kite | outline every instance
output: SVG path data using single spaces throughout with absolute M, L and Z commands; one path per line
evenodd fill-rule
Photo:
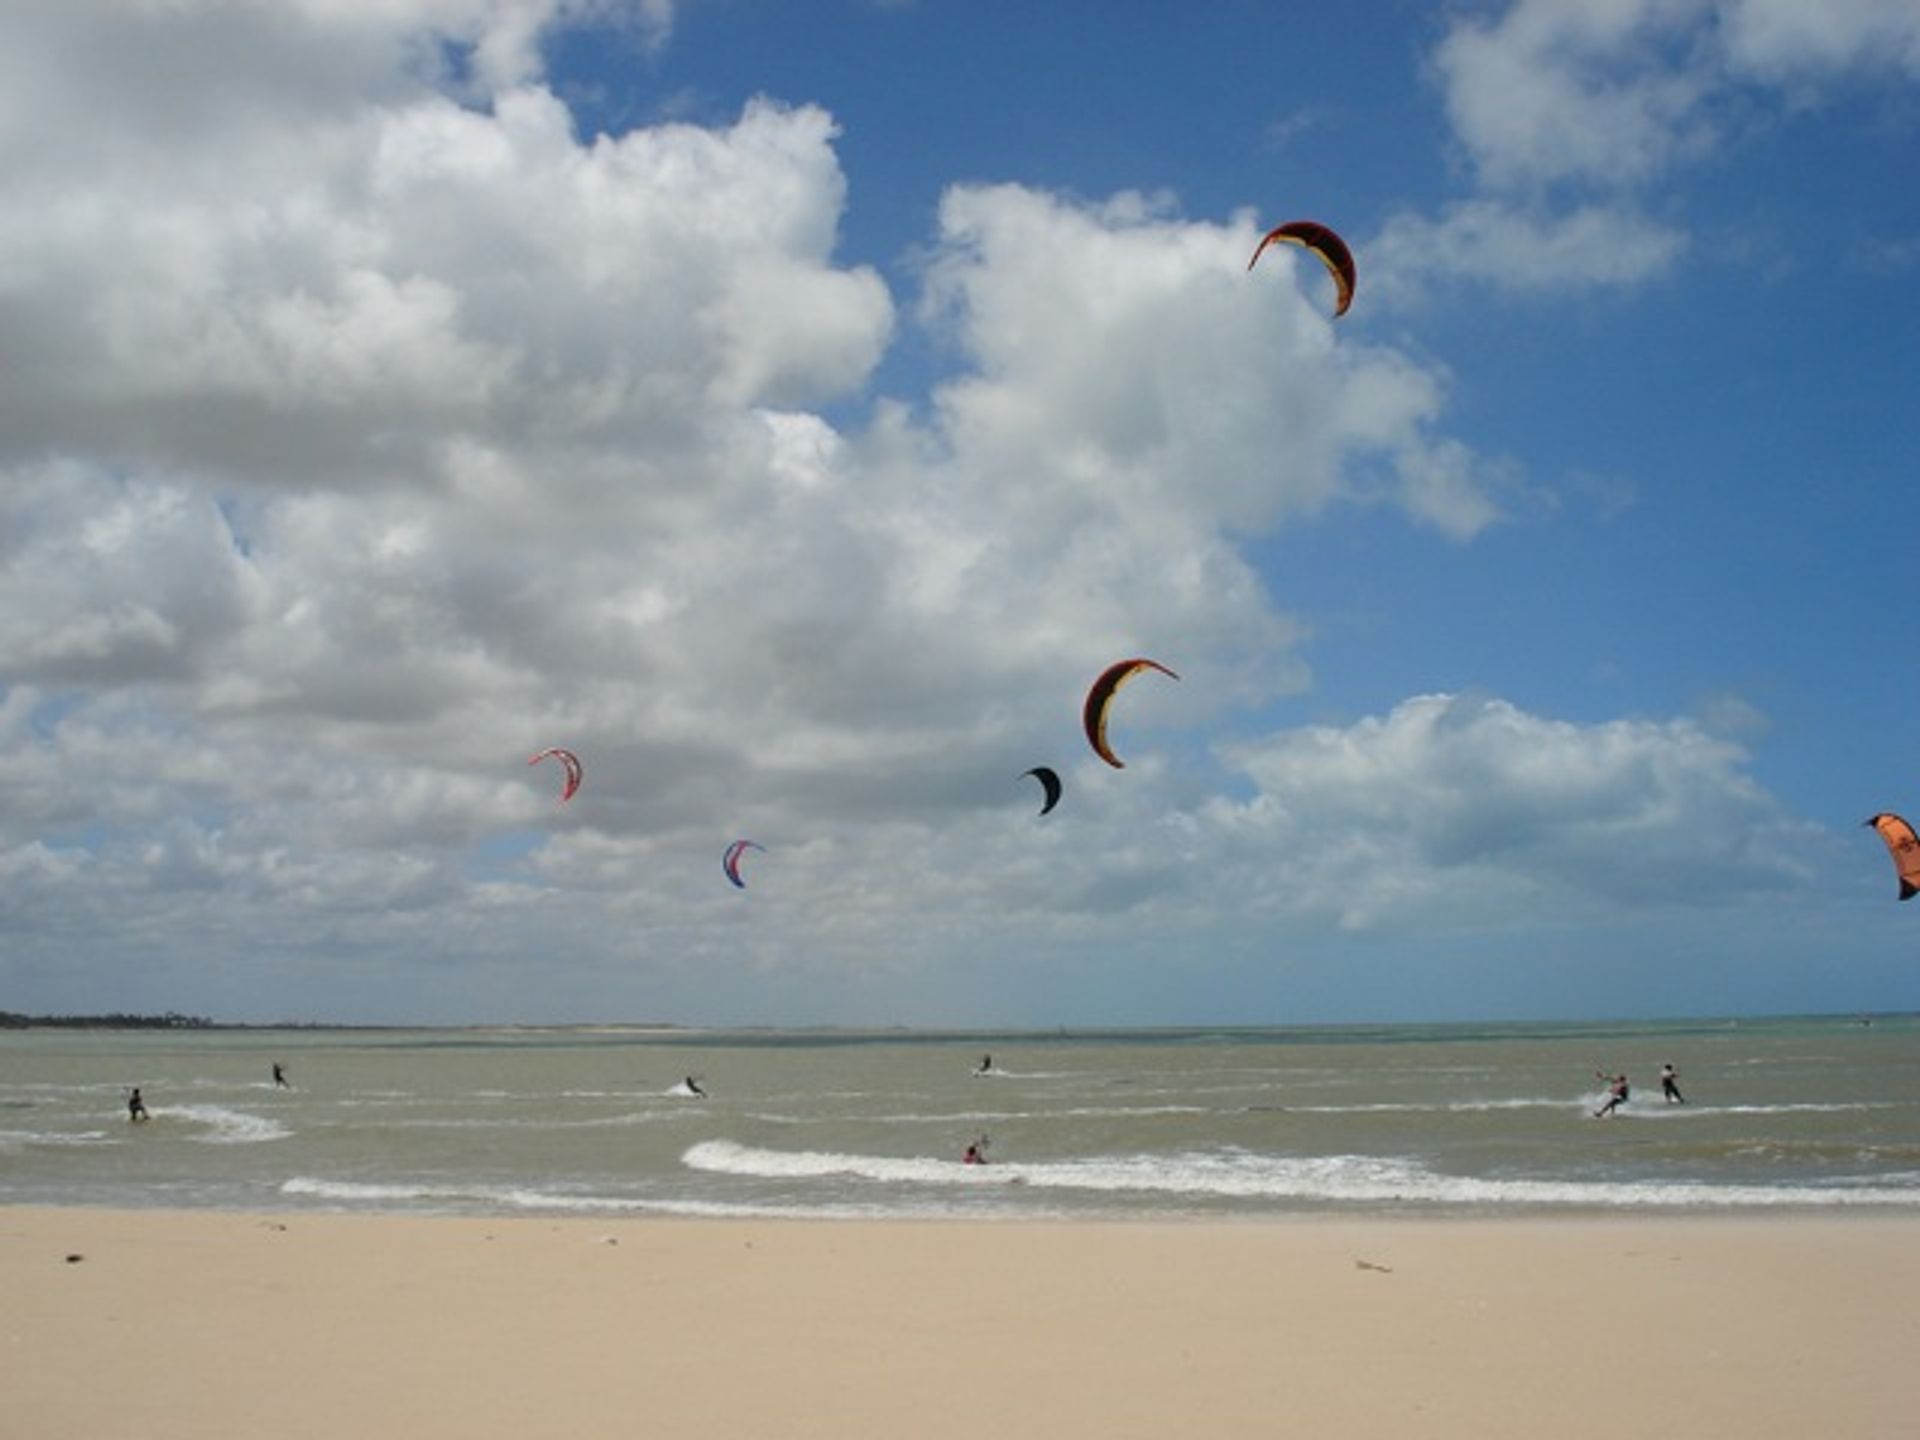
M 1337 317 L 1346 313 L 1352 301 L 1357 281 L 1355 262 L 1347 245 L 1332 229 L 1316 222 L 1303 220 L 1283 224 L 1269 231 L 1261 240 L 1248 264 L 1250 271 L 1268 246 L 1277 243 L 1297 245 L 1313 253 L 1325 264 L 1337 287 L 1337 297 L 1333 314 Z
M 1899 880 L 1899 900 L 1906 901 L 1920 893 L 1920 840 L 1911 824 L 1901 817 L 1891 813 L 1880 813 L 1863 822 L 1877 831 L 1885 843 L 1894 862 Z
M 723 869 L 727 877 L 736 888 L 746 888 L 739 872 L 739 863 L 746 849 L 760 850 L 764 853 L 764 847 L 750 840 L 735 840 L 727 847 L 723 859 Z
M 1052 810 L 1061 798 L 1063 786 L 1059 776 L 1051 767 L 1040 766 L 1027 770 L 1022 774 L 1035 777 L 1043 788 L 1046 796 L 1039 814 L 1044 816 Z
M 1087 694 L 1083 709 L 1083 724 L 1088 740 L 1097 755 L 1114 768 L 1124 768 L 1123 762 L 1114 755 L 1106 741 L 1107 710 L 1116 691 L 1141 671 L 1148 668 L 1157 670 L 1175 680 L 1179 679 L 1177 674 L 1154 660 L 1138 657 L 1119 661 L 1110 666 L 1097 678 Z
M 569 750 L 555 747 L 543 750 L 530 758 L 527 764 L 534 765 L 547 758 L 552 757 L 559 759 L 565 770 L 565 779 L 560 799 L 563 804 L 572 798 L 580 786 L 583 774 L 582 764 L 577 756 Z

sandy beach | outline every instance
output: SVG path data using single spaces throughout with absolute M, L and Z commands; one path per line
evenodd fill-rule
M 1920 1223 L 1908 1218 L 1337 1220 L 1218 1223 L 1007 1223 L 488 1219 L 11 1208 L 0 1210 L 0 1281 L 8 1298 L 0 1431 L 12 1440 L 192 1437 L 556 1437 L 633 1436 L 1033 1437 L 1302 1436 L 1329 1437 L 1908 1437 L 1920 1404 Z

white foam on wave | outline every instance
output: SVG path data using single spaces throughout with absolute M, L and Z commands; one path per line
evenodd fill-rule
M 1613 1111 L 1610 1118 L 1643 1120 L 1658 1119 L 1688 1119 L 1699 1120 L 1730 1116 L 1762 1116 L 1800 1114 L 1856 1113 L 1895 1107 L 1895 1102 L 1875 1101 L 1828 1102 L 1787 1102 L 1767 1104 L 1736 1104 L 1716 1105 L 1711 1103 L 1669 1102 L 1655 1093 L 1624 1102 Z M 1607 1098 L 1603 1093 L 1587 1096 L 1584 1104 L 1589 1114 L 1604 1107 Z
M 956 1172 L 978 1175 L 988 1167 L 963 1165 L 958 1159 L 949 1161 L 928 1157 L 892 1157 L 816 1151 L 781 1151 L 740 1145 L 728 1140 L 704 1141 L 689 1148 L 682 1156 L 683 1163 L 695 1170 L 768 1179 L 797 1179 L 850 1176 L 886 1183 L 919 1183 L 951 1180 Z
M 1628 1208 L 1632 1209 L 1881 1206 L 1920 1208 L 1920 1190 L 1880 1184 L 1763 1185 L 1508 1179 L 1446 1175 L 1408 1158 L 1360 1156 L 1290 1157 L 1235 1151 L 966 1165 L 956 1160 L 805 1151 L 786 1152 L 716 1140 L 693 1145 L 681 1159 L 691 1169 L 772 1180 L 851 1178 L 887 1185 L 1018 1182 L 1032 1189 L 1123 1195 L 1155 1194 L 1194 1200 L 1266 1200 L 1278 1203 L 1406 1203 L 1467 1206 Z
M 1793 1114 L 1853 1113 L 1895 1108 L 1895 1102 L 1787 1102 L 1772 1104 L 1748 1104 L 1674 1103 L 1655 1096 L 1641 1101 L 1629 1101 L 1618 1107 L 1610 1118 L 1644 1120 L 1656 1119 L 1699 1120 L 1730 1116 L 1763 1116 Z M 1604 1102 L 1604 1097 L 1589 1097 L 1589 1112 L 1599 1109 Z
M 296 1177 L 281 1183 L 280 1193 L 343 1206 L 394 1209 L 416 1208 L 501 1213 L 676 1215 L 709 1218 L 767 1218 L 872 1219 L 895 1213 L 889 1205 L 834 1202 L 805 1206 L 771 1203 L 735 1202 L 683 1198 L 638 1198 L 558 1193 L 525 1187 L 418 1183 L 367 1183 Z
M 932 1123 L 1007 1123 L 1025 1120 L 1051 1120 L 1063 1118 L 1119 1119 L 1175 1115 L 1207 1115 L 1219 1113 L 1211 1106 L 1167 1104 L 1148 1106 L 1077 1106 L 1051 1110 L 1015 1109 L 990 1110 L 974 1107 L 933 1111 L 907 1111 L 861 1117 L 862 1124 L 920 1126 Z M 769 1124 L 799 1126 L 837 1123 L 844 1117 L 828 1115 L 809 1115 L 754 1111 L 748 1118 Z
M 1569 1108 L 1569 1102 L 1563 1098 L 1547 1097 L 1521 1098 L 1477 1099 L 1440 1102 L 1378 1102 L 1347 1104 L 1275 1104 L 1249 1108 L 1306 1114 L 1443 1113 L 1475 1113 L 1532 1109 L 1563 1110 Z
M 343 1203 L 376 1205 L 483 1206 L 491 1209 L 598 1212 L 637 1211 L 651 1208 L 644 1202 L 615 1197 L 572 1195 L 519 1186 L 457 1183 L 397 1182 L 382 1183 L 332 1180 L 310 1177 L 293 1177 L 280 1184 L 281 1193 Z
M 152 1119 L 184 1120 L 207 1127 L 205 1133 L 191 1137 L 200 1143 L 219 1144 L 242 1144 L 267 1142 L 287 1138 L 293 1133 L 289 1127 L 271 1118 L 213 1105 L 172 1105 L 150 1108 Z

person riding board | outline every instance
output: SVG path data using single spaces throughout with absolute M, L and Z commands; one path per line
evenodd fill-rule
M 1595 1118 L 1611 1117 L 1620 1105 L 1627 1102 L 1630 1093 L 1628 1079 L 1624 1073 L 1609 1077 L 1604 1072 L 1596 1071 L 1596 1077 L 1607 1081 L 1609 1086 L 1608 1098 L 1600 1108 L 1593 1113 Z
M 1668 1103 L 1686 1103 L 1677 1083 L 1677 1071 L 1672 1064 L 1663 1064 L 1660 1074 L 1660 1078 L 1663 1094 Z

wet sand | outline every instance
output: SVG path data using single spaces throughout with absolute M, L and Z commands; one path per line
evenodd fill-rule
M 6 1294 L 0 1436 L 129 1440 L 238 1436 L 378 1439 L 829 1436 L 844 1440 L 1297 1436 L 1366 1440 L 1627 1437 L 1910 1437 L 1920 1413 L 1920 1217 L 1837 1217 L 969 1223 L 422 1218 L 0 1207 L 0 1293 Z

